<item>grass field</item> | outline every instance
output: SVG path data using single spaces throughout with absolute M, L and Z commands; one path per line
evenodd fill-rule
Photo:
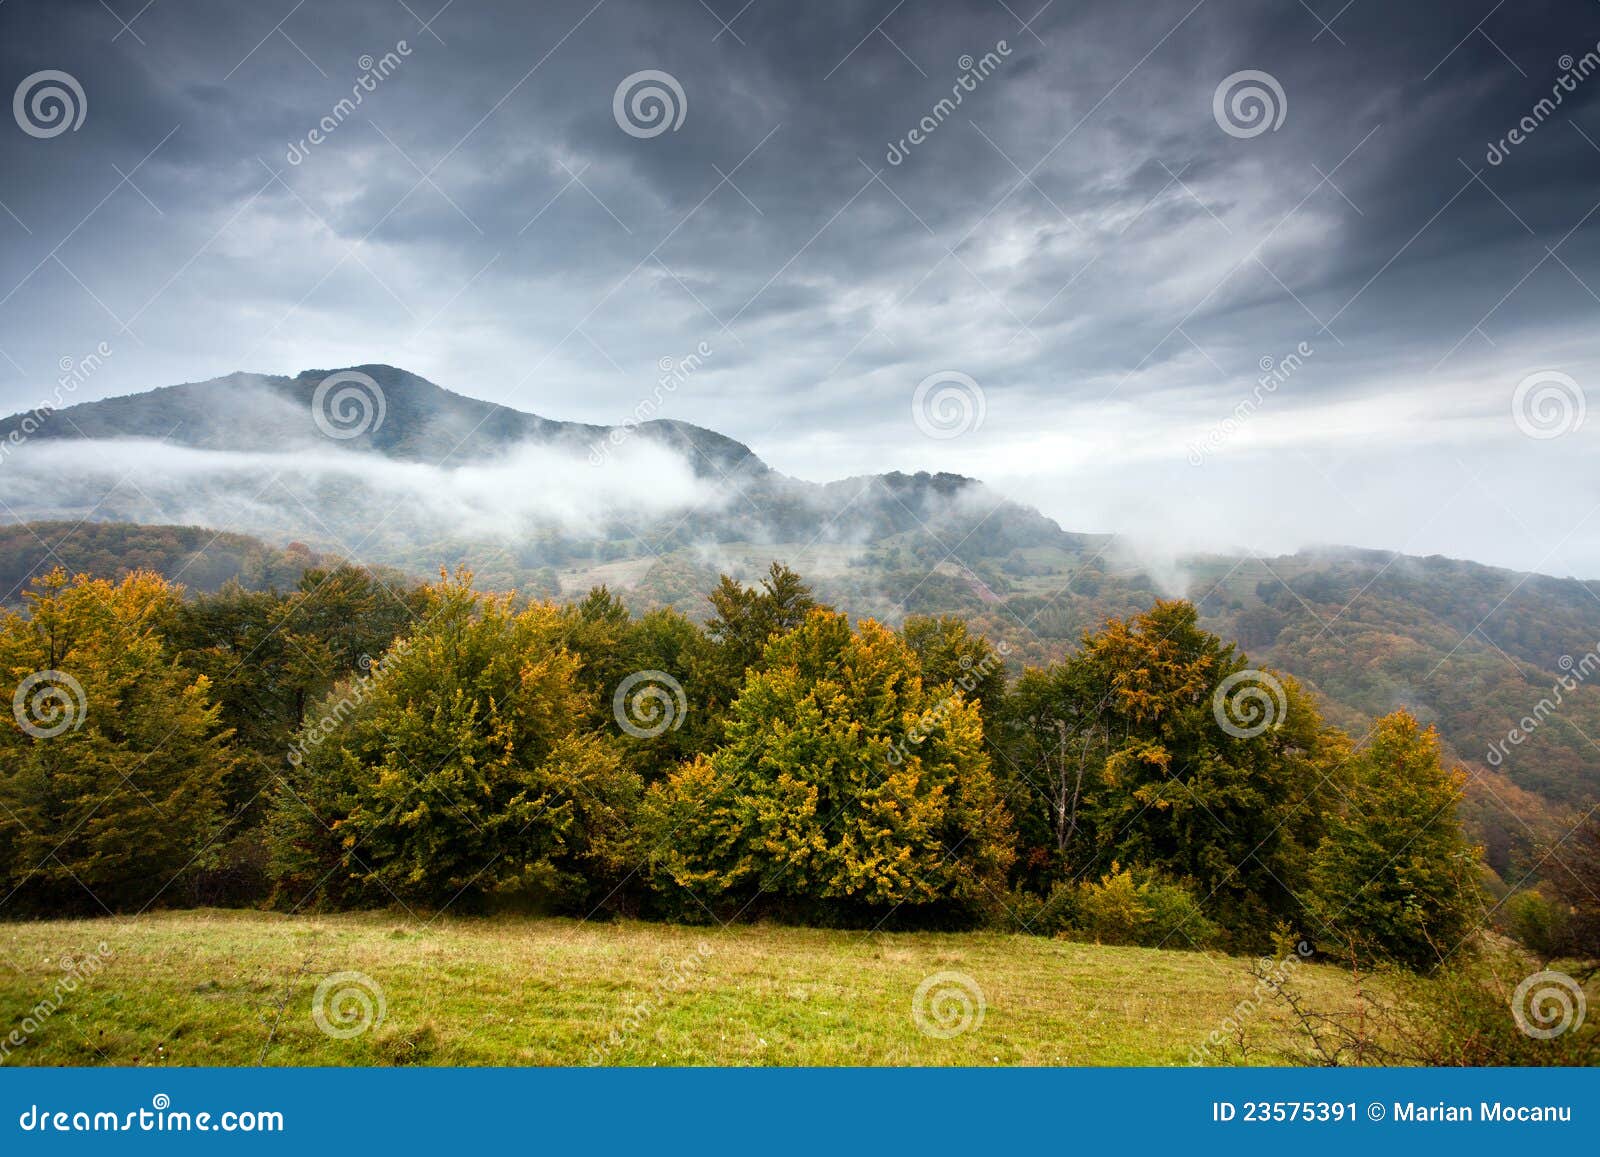
M 255 912 L 205 911 L 139 917 L 0 925 L 0 1044 L 6 1064 L 223 1065 L 463 1064 L 788 1065 L 1183 1065 L 1255 990 L 1248 960 L 1190 952 L 1108 947 L 1012 935 L 840 932 L 759 925 L 728 930 L 531 918 L 442 918 L 427 926 L 382 914 L 289 917 Z M 1246 1014 L 1249 1063 L 1295 1063 L 1305 1058 L 1280 1001 Z M 1327 1006 L 1349 1000 L 1350 979 L 1333 968 L 1304 963 L 1293 984 Z M 941 972 L 924 1003 L 923 1026 L 948 1036 L 923 1031 L 912 1009 L 920 985 Z M 1240 1055 L 1212 1048 L 1214 1063 L 1238 1063 Z

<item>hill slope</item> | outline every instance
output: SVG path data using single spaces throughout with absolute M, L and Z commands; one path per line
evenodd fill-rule
M 317 395 L 328 370 L 285 378 L 242 374 L 66 408 L 44 419 L 0 470 L 0 497 L 13 518 L 201 524 L 428 574 L 441 565 L 470 564 L 483 585 L 568 596 L 605 581 L 639 607 L 670 604 L 698 616 L 719 571 L 751 579 L 776 557 L 789 563 L 841 608 L 895 622 L 912 613 L 962 613 L 1008 647 L 1013 669 L 1062 656 L 1084 631 L 1175 594 L 1196 600 L 1208 628 L 1239 641 L 1255 660 L 1292 673 L 1322 695 L 1332 719 L 1359 735 L 1372 718 L 1401 706 L 1438 725 L 1453 754 L 1474 764 L 1473 807 L 1493 862 L 1504 872 L 1556 824 L 1555 808 L 1586 807 L 1600 796 L 1600 627 L 1600 584 L 1522 574 L 1467 562 L 1328 547 L 1276 558 L 1209 556 L 1146 563 L 1105 536 L 1075 534 L 971 479 L 945 474 L 877 474 L 820 485 L 780 475 L 741 443 L 691 424 L 649 421 L 618 428 L 559 422 L 456 394 L 397 368 L 372 364 L 332 374 L 365 376 L 381 395 L 381 413 Z M 191 539 L 89 541 L 97 571 L 153 564 L 201 588 L 228 576 L 264 584 L 293 563 L 224 535 L 215 546 L 232 560 L 202 567 Z M 27 537 L 12 532 L 9 572 L 18 578 L 40 562 Z M 21 416 L 0 422 L 0 439 L 23 425 Z

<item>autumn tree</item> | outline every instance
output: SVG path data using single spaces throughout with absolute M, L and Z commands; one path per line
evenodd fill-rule
M 814 608 L 799 627 L 773 639 L 746 681 L 729 715 L 725 745 L 688 763 L 648 793 L 644 823 L 653 852 L 655 877 L 686 913 L 700 905 L 728 916 L 772 910 L 830 920 L 880 919 L 895 911 L 904 919 L 969 919 L 1001 895 L 1012 854 L 1009 818 L 987 763 L 977 706 L 956 689 L 926 687 L 913 654 L 891 630 L 868 620 L 853 632 L 845 615 Z
M 235 763 L 209 680 L 173 662 L 161 634 L 175 613 L 180 591 L 155 574 L 137 571 L 117 582 L 68 576 L 59 568 L 34 583 L 23 614 L 7 612 L 0 621 L 0 679 L 12 700 L 11 716 L 0 730 L 0 878 L 21 903 L 61 910 L 141 909 L 153 903 L 185 899 L 182 878 L 199 869 L 228 826 L 221 793 Z
M 1232 646 L 1198 627 L 1194 605 L 1171 600 L 1085 637 L 1078 652 L 1052 669 L 1025 673 L 1006 708 L 1004 751 L 1014 799 L 1020 794 L 1030 863 L 1041 846 L 1058 879 L 1098 878 L 1115 862 L 1188 886 L 1217 920 L 1247 943 L 1261 939 L 1276 919 L 1296 919 L 1309 849 L 1320 836 L 1321 801 L 1333 793 L 1339 745 L 1306 694 L 1289 678 L 1251 668 Z

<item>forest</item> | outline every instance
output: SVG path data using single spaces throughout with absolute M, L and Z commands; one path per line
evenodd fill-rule
M 146 570 L 107 580 L 55 570 L 34 580 L 23 607 L 0 620 L 0 668 L 13 694 L 13 721 L 0 734 L 0 917 L 123 912 L 202 905 L 321 911 L 406 906 L 461 912 L 531 911 L 700 923 L 761 920 L 842 928 L 997 928 L 1106 943 L 1255 952 L 1289 941 L 1331 958 L 1430 972 L 1464 952 L 1486 928 L 1512 933 L 1541 957 L 1600 958 L 1600 824 L 1581 828 L 1544 873 L 1509 896 L 1485 887 L 1487 870 L 1459 822 L 1465 773 L 1444 763 L 1434 730 L 1397 711 L 1356 736 L 1327 724 L 1312 693 L 1201 627 L 1193 604 L 1170 599 L 1087 632 L 1067 657 L 1008 678 L 1005 652 L 956 616 L 911 616 L 896 629 L 824 606 L 801 576 L 776 562 L 754 587 L 724 576 L 710 592 L 703 624 L 669 608 L 636 615 L 604 586 L 567 605 L 479 589 L 465 570 L 410 585 L 353 565 L 313 566 L 284 589 L 192 591 Z

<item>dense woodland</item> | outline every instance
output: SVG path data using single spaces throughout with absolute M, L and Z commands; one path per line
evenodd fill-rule
M 719 581 L 704 626 L 669 608 L 636 616 L 604 587 L 569 605 L 477 591 L 466 572 L 407 587 L 355 566 L 309 569 L 288 590 L 189 592 L 148 571 L 113 580 L 47 573 L 0 625 L 0 670 L 13 687 L 41 671 L 68 675 L 82 697 L 19 698 L 0 742 L 0 873 L 7 915 L 126 910 L 200 903 L 271 905 L 286 910 L 397 906 L 479 911 L 504 908 L 720 922 L 761 918 L 854 927 L 996 927 L 1117 942 L 1255 950 L 1290 934 L 1327 953 L 1427 969 L 1462 949 L 1490 916 L 1517 923 L 1543 952 L 1596 955 L 1592 880 L 1555 875 L 1491 913 L 1480 883 L 1484 867 L 1458 822 L 1463 776 L 1442 764 L 1436 735 L 1403 712 L 1384 717 L 1361 745 L 1324 721 L 1311 694 L 1200 627 L 1195 606 L 1170 600 L 1087 633 L 1068 658 L 1009 680 L 1000 651 L 958 617 L 911 617 L 897 630 L 822 606 L 799 576 L 776 563 L 758 586 Z M 1257 727 L 1224 727 L 1219 688 L 1243 680 L 1282 689 L 1255 702 Z M 1589 829 L 1567 851 L 1600 859 L 1600 839 Z

